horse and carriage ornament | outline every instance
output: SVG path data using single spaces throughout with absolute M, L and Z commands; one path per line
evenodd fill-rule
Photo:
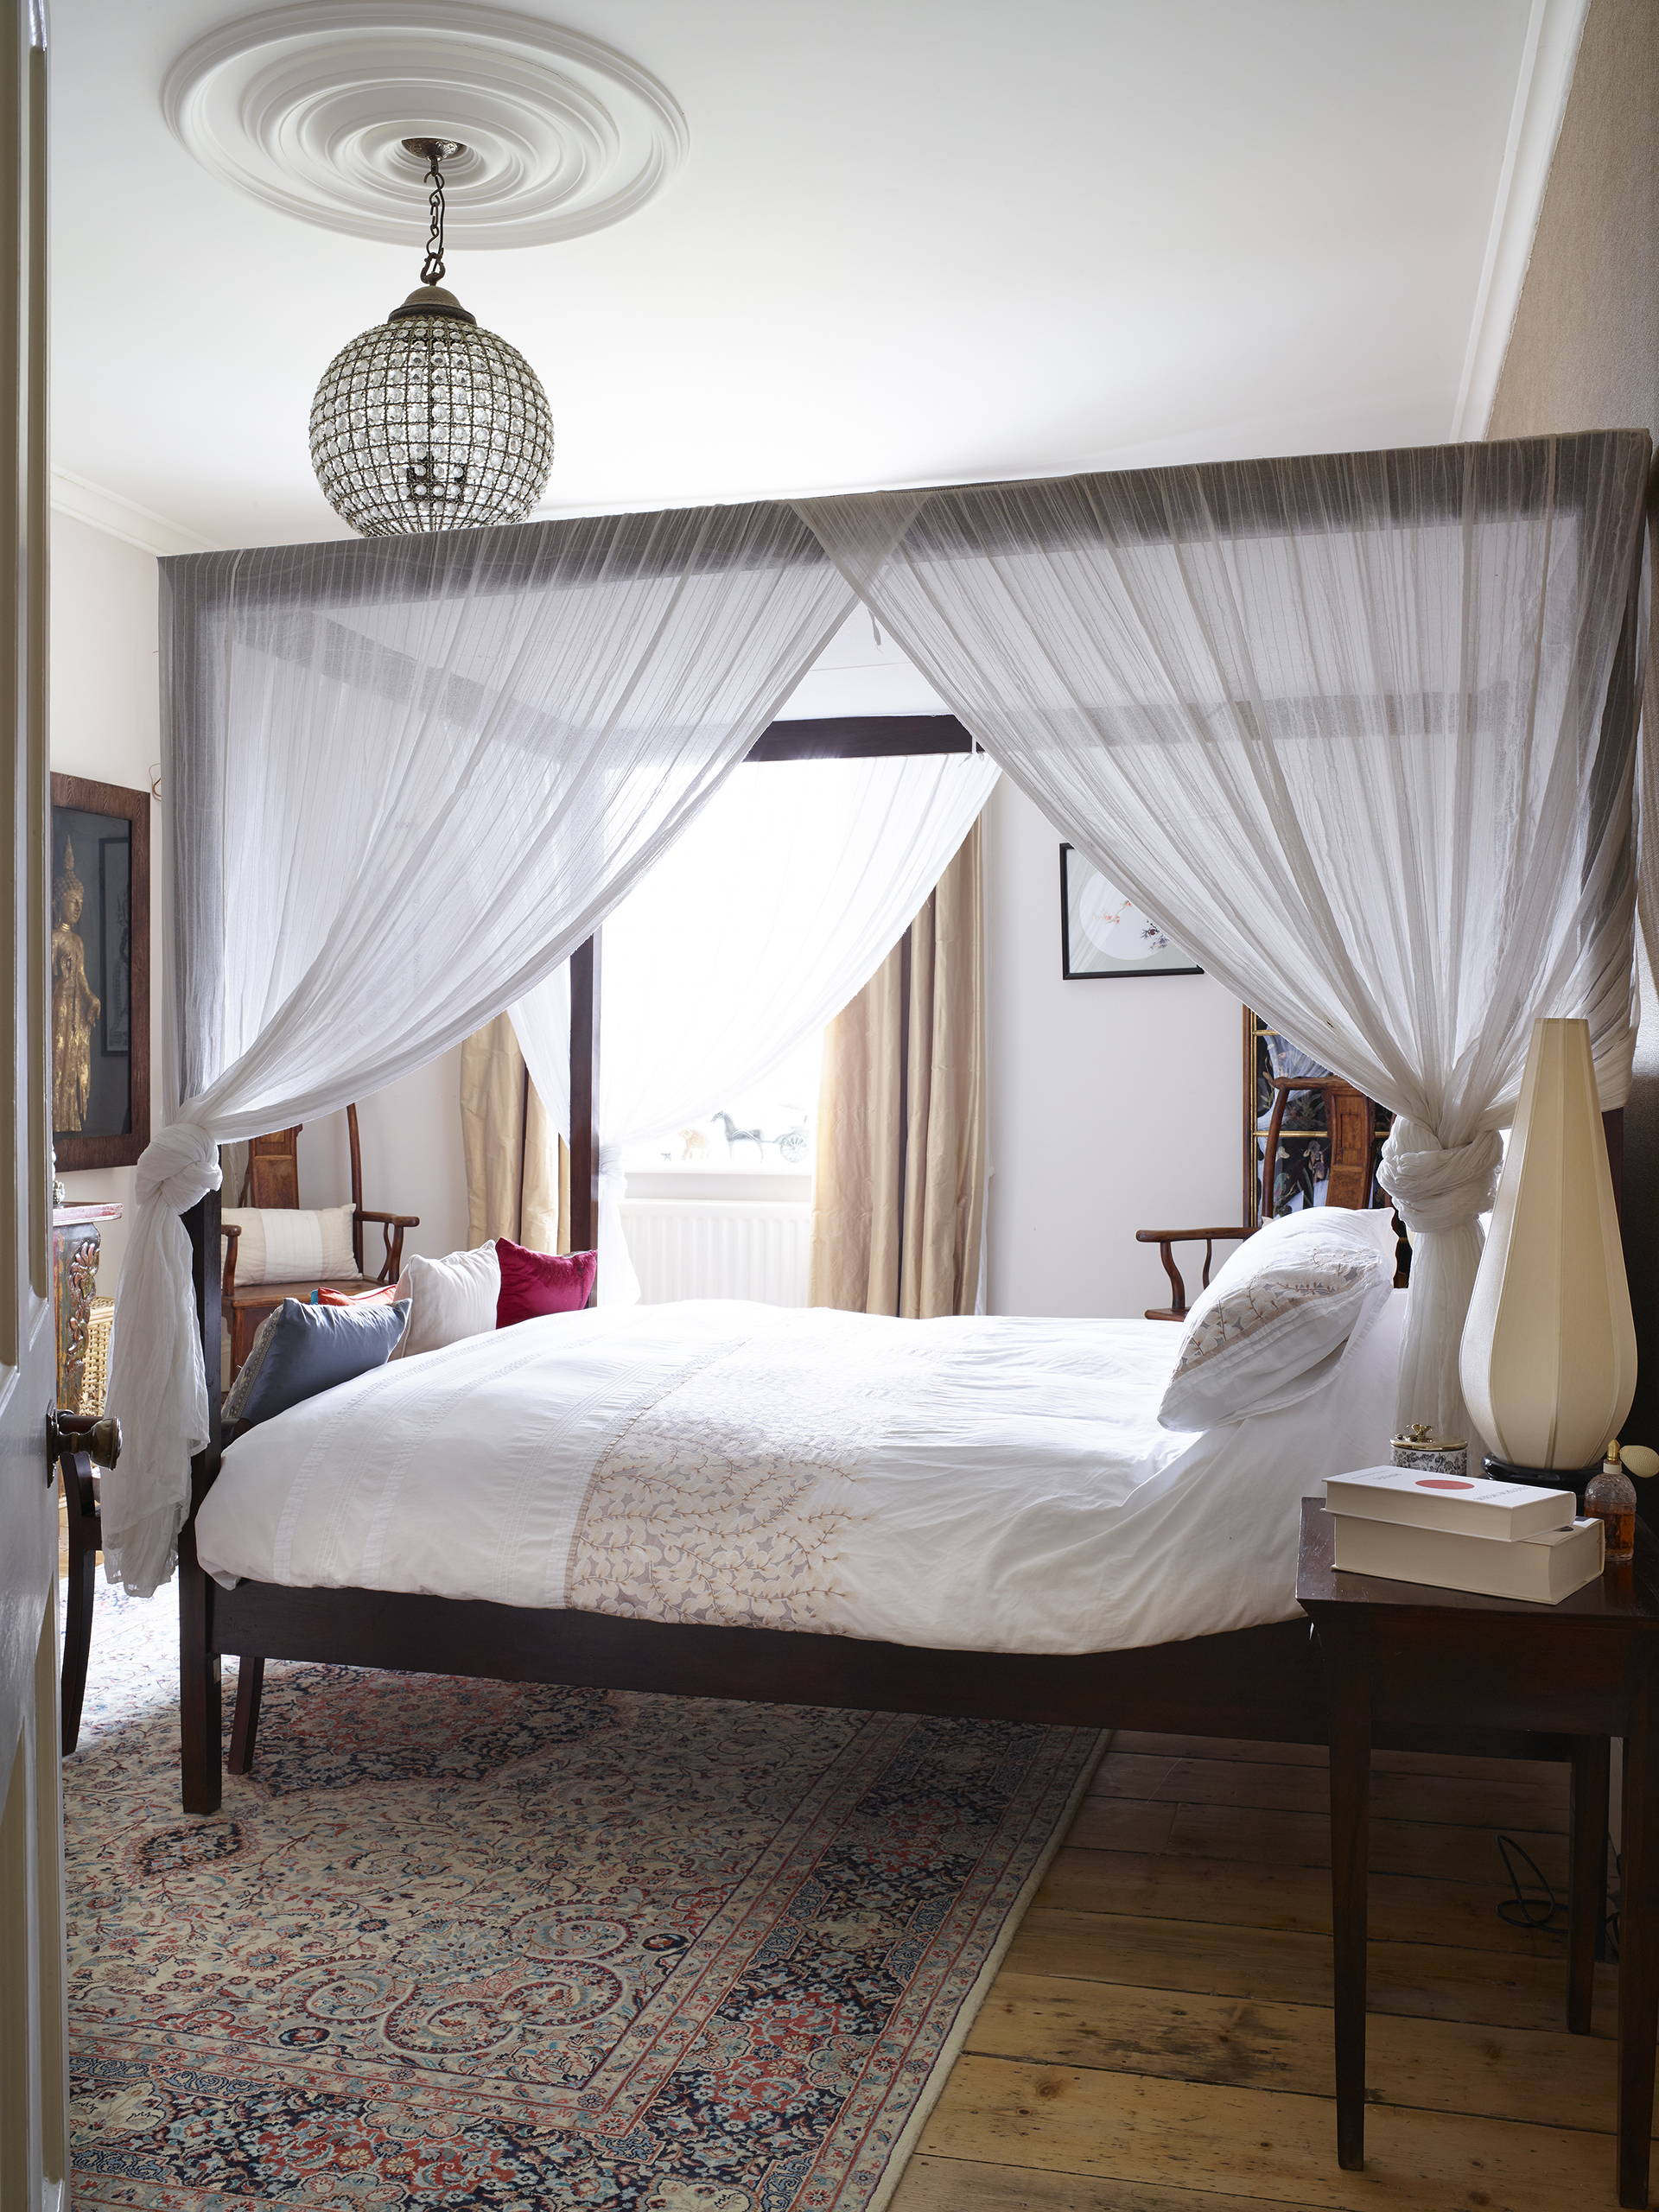
M 722 1110 L 711 1116 L 711 1122 L 719 1124 L 724 1137 L 728 1160 L 733 1160 L 739 1144 L 752 1144 L 758 1158 L 763 1160 L 766 1146 L 775 1145 L 781 1160 L 794 1166 L 805 1158 L 809 1138 L 809 1124 L 804 1120 L 776 1136 L 767 1137 L 760 1127 L 740 1128 L 729 1114 Z M 678 1131 L 682 1163 L 707 1160 L 709 1140 L 703 1129 L 693 1128 Z

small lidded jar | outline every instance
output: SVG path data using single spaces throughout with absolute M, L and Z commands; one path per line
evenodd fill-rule
M 1463 1440 L 1436 1437 L 1429 1423 L 1413 1423 L 1391 1440 L 1391 1464 L 1396 1467 L 1410 1469 L 1421 1474 L 1436 1474 L 1464 1478 L 1467 1477 L 1467 1447 Z
M 1633 1484 L 1621 1465 L 1619 1440 L 1616 1437 L 1608 1444 L 1602 1470 L 1589 1482 L 1585 1493 L 1585 1515 L 1600 1519 L 1605 1523 L 1605 1559 L 1607 1565 L 1628 1565 L 1634 1557 L 1637 1498 Z

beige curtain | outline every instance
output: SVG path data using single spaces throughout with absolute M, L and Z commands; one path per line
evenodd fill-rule
M 468 1202 L 468 1243 L 474 1248 L 491 1237 L 504 1236 L 537 1250 L 566 1252 L 569 1249 L 569 1159 L 568 1148 L 550 1123 L 539 1093 L 531 1081 L 508 1015 L 505 1011 L 464 1041 L 461 1058 L 461 1105 Z
M 985 1058 L 981 823 L 976 822 L 909 930 L 870 982 L 827 1028 L 820 1095 L 809 1295 L 811 1305 L 914 1318 L 974 1312 L 979 1292 L 986 1154 Z

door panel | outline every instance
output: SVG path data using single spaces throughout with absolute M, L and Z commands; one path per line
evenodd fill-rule
M 0 2212 L 30 2211 L 65 2198 L 67 2055 L 57 1709 L 56 1515 L 44 1425 L 54 1388 L 55 1349 L 49 1286 L 49 1046 L 47 677 L 46 33 L 43 0 L 0 0 L 0 909 L 6 923 L 0 968 Z

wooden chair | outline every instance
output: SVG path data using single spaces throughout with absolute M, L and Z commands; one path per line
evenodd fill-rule
M 97 1561 L 101 1547 L 100 1498 L 94 1466 L 115 1466 L 122 1444 L 119 1426 L 115 1418 L 84 1415 L 59 1409 L 49 1423 L 53 1450 L 58 1460 L 66 1506 L 69 1554 L 60 1692 L 62 1756 L 68 1757 L 76 1748 L 87 1675 Z
M 232 1375 L 246 1358 L 261 1321 L 290 1295 L 308 1302 L 320 1284 L 313 1281 L 238 1286 L 235 1277 L 240 1225 L 224 1224 L 220 1232 L 227 1243 L 221 1289 L 223 1312 L 231 1328 Z M 252 1140 L 238 1203 L 251 1208 L 298 1209 L 297 1141 L 302 1124 Z M 353 1256 L 359 1272 L 364 1268 L 364 1225 L 369 1222 L 383 1226 L 385 1258 L 375 1284 L 395 1282 L 400 1276 L 404 1232 L 419 1224 L 419 1217 L 365 1210 L 363 1205 L 360 1141 L 354 1103 L 346 1108 L 350 1146 Z
M 1325 1204 L 1351 1210 L 1368 1210 L 1374 1202 L 1375 1105 L 1356 1088 L 1331 1077 L 1277 1077 L 1272 1079 L 1275 1096 L 1267 1132 L 1262 1189 L 1257 1197 L 1261 1220 L 1271 1217 L 1279 1141 L 1287 1098 L 1293 1090 L 1318 1090 L 1323 1094 L 1328 1154 Z M 1188 1308 L 1185 1282 L 1173 1254 L 1175 1244 L 1203 1241 L 1205 1247 L 1201 1288 L 1208 1287 L 1215 1243 L 1247 1239 L 1259 1224 L 1203 1228 L 1179 1231 L 1143 1230 L 1136 1232 L 1136 1242 L 1157 1244 L 1174 1294 L 1170 1307 L 1146 1310 L 1146 1319 L 1184 1322 Z
M 1287 1076 L 1272 1077 L 1274 1097 L 1266 1135 L 1260 1209 L 1262 1218 L 1270 1217 L 1281 1132 L 1287 1101 L 1293 1091 L 1321 1092 L 1328 1147 L 1325 1205 L 1366 1211 L 1374 1204 L 1376 1111 L 1373 1103 L 1353 1086 L 1333 1077 Z

